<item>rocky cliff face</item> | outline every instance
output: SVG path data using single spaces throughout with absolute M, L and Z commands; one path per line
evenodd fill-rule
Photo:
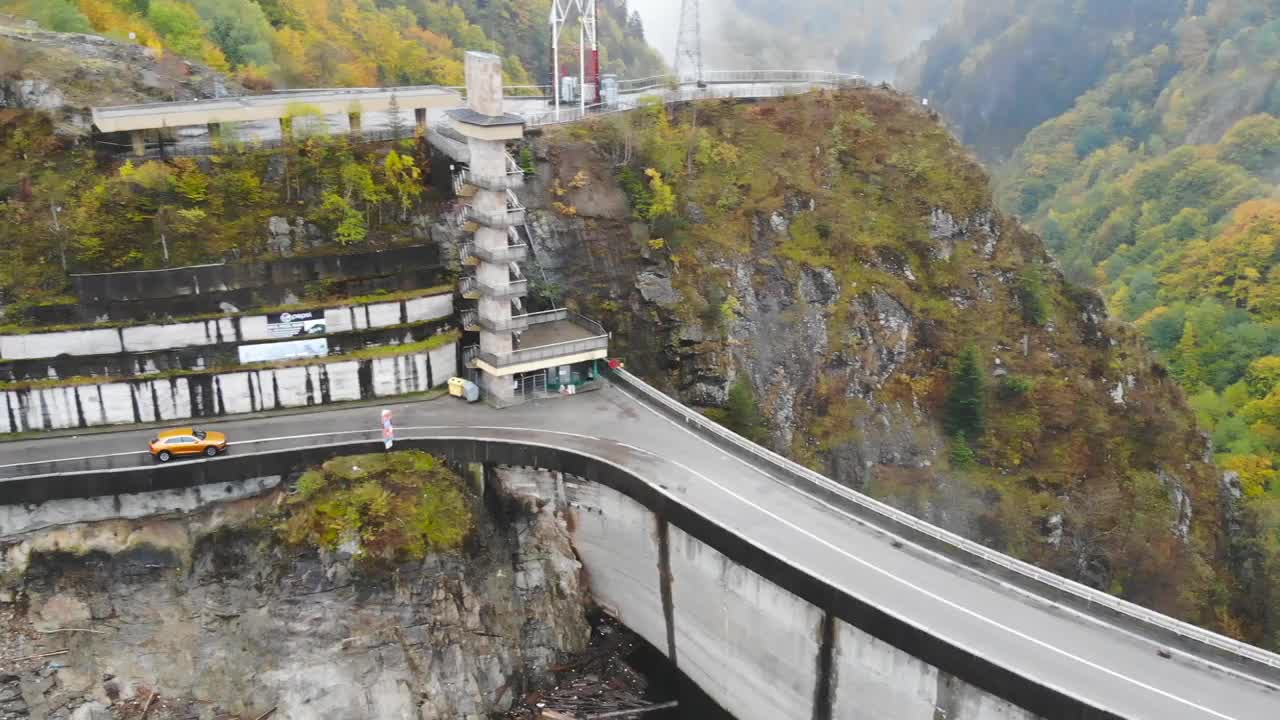
M 538 174 L 522 196 L 531 209 L 536 265 L 529 272 L 536 288 L 602 320 L 615 332 L 614 350 L 636 371 L 721 417 L 733 411 L 735 386 L 759 409 L 768 444 L 838 479 L 1005 551 L 1167 611 L 1212 623 L 1211 588 L 1230 582 L 1231 570 L 1215 570 L 1226 545 L 1217 472 L 1179 392 L 1128 329 L 1108 322 L 1099 297 L 1066 284 L 1037 239 L 995 210 L 984 174 L 927 112 L 888 91 L 871 89 L 750 104 L 717 103 L 668 113 L 649 111 L 537 138 Z M 987 421 L 965 458 L 947 430 L 946 402 L 957 356 L 970 345 L 981 358 Z M 672 190 L 673 212 L 654 213 L 665 190 Z
M 163 54 L 144 46 L 117 42 L 100 36 L 44 31 L 31 22 L 0 15 L 0 108 L 45 111 L 56 117 L 59 131 L 70 134 L 87 134 L 92 120 L 88 111 L 91 107 L 170 100 L 185 100 L 245 94 L 243 88 L 206 67 Z
M 260 520 L 282 497 L 274 494 L 214 507 L 192 515 L 74 525 L 32 534 L 3 546 L 4 638 L 0 645 L 0 719 L 13 719 L 137 717 L 153 691 L 160 695 L 147 716 L 152 719 L 255 717 L 274 707 L 274 717 L 313 720 L 363 718 L 483 718 L 506 709 L 530 687 L 544 680 L 560 654 L 583 649 L 589 635 L 578 565 L 562 522 L 530 500 L 504 502 L 501 510 L 480 511 L 476 528 L 461 551 L 441 554 L 370 575 L 347 554 L 286 549 Z

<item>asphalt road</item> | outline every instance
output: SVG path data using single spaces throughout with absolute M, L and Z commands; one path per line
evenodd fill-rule
M 1027 677 L 1125 717 L 1170 720 L 1185 718 L 1230 718 L 1238 720 L 1280 719 L 1280 691 L 1181 654 L 1162 659 L 1157 645 L 1102 622 L 1002 588 L 995 583 L 907 543 L 895 548 L 889 537 L 784 484 L 767 473 L 732 456 L 612 386 L 598 392 L 498 411 L 449 399 L 392 405 L 399 437 L 466 436 L 557 445 L 624 464 L 712 519 L 778 556 L 915 625 Z M 144 448 L 152 430 L 135 430 L 0 443 L 0 477 L 150 464 Z M 275 449 L 379 437 L 379 407 L 361 407 L 293 415 L 212 422 L 200 426 L 226 432 L 233 443 L 230 451 Z

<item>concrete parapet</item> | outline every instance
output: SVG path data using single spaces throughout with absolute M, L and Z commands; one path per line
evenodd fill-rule
M 70 356 L 93 356 L 126 353 L 140 353 L 163 350 L 278 339 L 269 332 L 267 315 L 244 315 L 232 317 L 164 324 L 148 324 L 116 328 L 71 330 L 59 332 L 0 335 L 0 359 L 21 360 Z M 406 299 L 327 308 L 323 309 L 327 333 L 337 333 L 375 329 L 442 319 L 453 315 L 453 297 L 450 292 L 437 295 Z

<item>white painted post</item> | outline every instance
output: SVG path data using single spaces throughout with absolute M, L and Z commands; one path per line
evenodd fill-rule
M 559 38 L 560 30 L 558 14 L 559 10 L 558 0 L 553 0 L 551 14 L 553 62 L 553 89 L 554 95 L 555 117 L 558 123 L 560 117 L 560 79 L 559 56 Z
M 586 41 L 585 28 L 585 23 L 580 16 L 579 32 L 580 30 L 580 54 L 579 63 L 580 74 L 578 90 L 579 94 L 582 117 L 586 117 L 586 96 L 585 89 L 586 71 L 585 48 Z

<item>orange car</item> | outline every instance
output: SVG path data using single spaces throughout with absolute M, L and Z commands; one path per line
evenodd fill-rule
M 166 462 L 177 456 L 202 454 L 209 457 L 213 457 L 226 450 L 228 443 L 224 433 L 213 431 L 205 431 L 188 427 L 161 431 L 149 444 L 149 449 L 153 457 L 160 462 Z

